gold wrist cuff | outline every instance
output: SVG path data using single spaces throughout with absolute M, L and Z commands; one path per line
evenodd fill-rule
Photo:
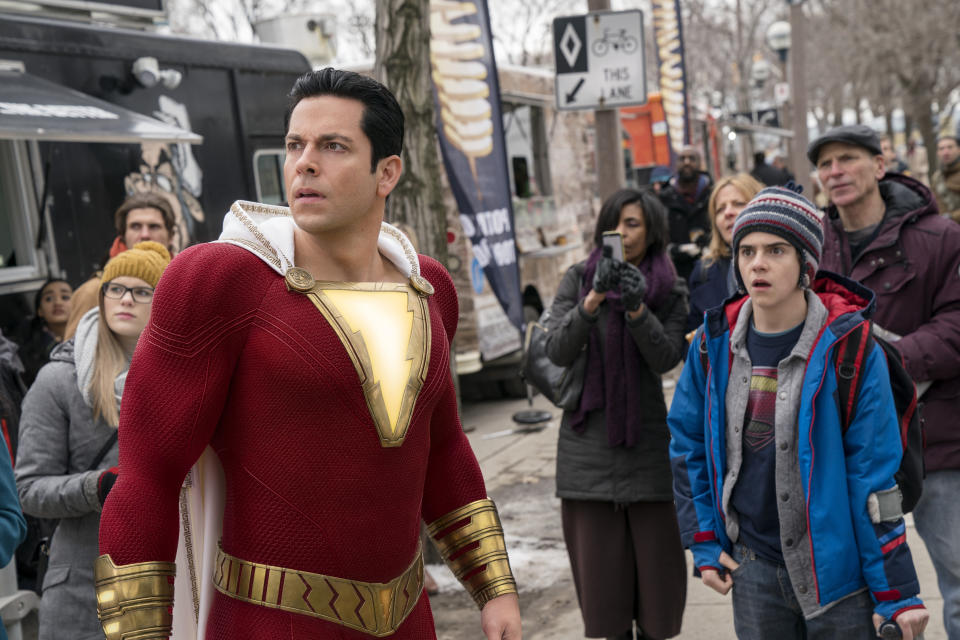
M 147 562 L 116 566 L 109 555 L 105 554 L 96 559 L 94 569 L 98 616 L 101 622 L 107 640 L 167 640 L 172 632 L 172 610 L 174 591 L 175 564 L 170 562 Z
M 517 592 L 516 584 L 510 567 L 501 524 L 494 503 L 489 499 L 482 499 L 468 504 L 447 514 L 428 525 L 428 532 L 446 563 L 471 595 L 480 609 L 490 600 L 501 595 Z

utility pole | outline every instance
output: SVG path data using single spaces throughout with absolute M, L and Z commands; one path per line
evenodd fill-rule
M 598 194 L 602 201 L 624 186 L 625 180 L 624 160 L 619 113 L 619 109 L 595 110 L 596 149 L 598 182 Z M 588 12 L 610 10 L 610 0 L 588 0 Z
M 803 186 L 805 194 L 812 198 L 812 189 L 810 179 L 810 164 L 806 154 L 808 143 L 807 110 L 807 94 L 805 78 L 805 35 L 806 21 L 802 8 L 801 1 L 794 0 L 790 5 L 791 40 L 793 44 L 790 54 L 790 77 L 794 135 L 791 147 L 791 163 L 795 177 L 795 181 Z

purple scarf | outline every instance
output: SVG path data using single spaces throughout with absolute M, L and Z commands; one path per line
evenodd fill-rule
M 636 392 L 641 384 L 641 356 L 635 342 L 626 327 L 625 311 L 619 290 L 611 290 L 606 294 L 607 313 L 606 344 L 601 346 L 598 328 L 594 327 L 590 333 L 583 390 L 578 409 L 572 414 L 571 427 L 580 434 L 586 427 L 586 415 L 591 411 L 604 408 L 609 447 L 634 446 L 638 441 L 642 423 L 640 394 Z M 646 256 L 638 266 L 648 283 L 644 303 L 653 313 L 665 302 L 673 288 L 677 275 L 672 263 L 665 252 L 652 256 Z M 579 299 L 583 299 L 591 289 L 594 275 L 602 251 L 598 247 L 587 258 Z

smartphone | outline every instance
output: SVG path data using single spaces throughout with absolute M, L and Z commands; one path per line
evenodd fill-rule
M 620 262 L 624 261 L 624 257 L 623 238 L 621 233 L 617 231 L 607 231 L 602 234 L 602 241 L 603 247 L 610 247 L 609 257 Z M 607 255 L 606 250 L 603 255 Z

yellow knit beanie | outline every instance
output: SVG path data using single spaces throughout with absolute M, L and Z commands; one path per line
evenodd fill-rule
M 171 260 L 168 250 L 159 243 L 151 241 L 144 241 L 136 244 L 131 248 L 117 255 L 109 261 L 104 268 L 100 283 L 106 283 L 118 277 L 125 276 L 134 277 L 147 282 L 150 286 L 155 288 L 164 270 Z

